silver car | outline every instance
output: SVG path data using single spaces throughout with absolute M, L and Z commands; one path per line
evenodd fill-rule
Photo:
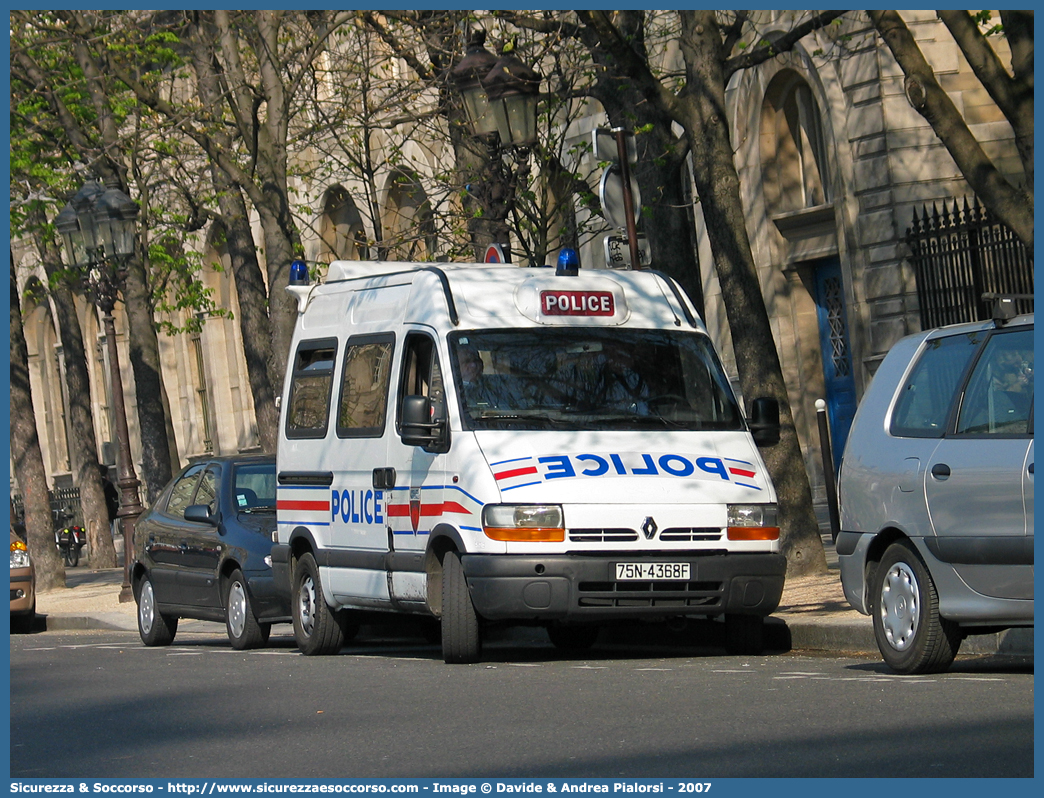
M 1033 330 L 1033 316 L 931 329 L 902 339 L 886 356 L 861 402 L 846 443 L 838 486 L 842 530 L 836 541 L 845 596 L 854 608 L 873 617 L 876 642 L 887 665 L 903 674 L 935 672 L 949 668 L 965 636 L 1033 624 Z

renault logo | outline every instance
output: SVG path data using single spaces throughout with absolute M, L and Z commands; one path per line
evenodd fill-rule
M 645 518 L 641 528 L 646 538 L 651 540 L 655 535 L 658 528 L 656 523 L 651 516 Z

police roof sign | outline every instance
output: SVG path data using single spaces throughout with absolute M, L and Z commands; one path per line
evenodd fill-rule
M 555 316 L 614 316 L 615 308 L 613 294 L 608 291 L 550 291 L 546 290 L 540 292 L 540 303 L 541 311 L 544 315 Z

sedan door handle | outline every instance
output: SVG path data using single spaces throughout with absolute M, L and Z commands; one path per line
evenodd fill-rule
M 939 480 L 946 480 L 951 474 L 950 468 L 947 464 L 941 463 L 936 463 L 931 469 L 932 476 Z
M 1028 473 L 1031 475 L 1035 474 L 1034 473 L 1034 463 L 1030 463 L 1028 467 Z

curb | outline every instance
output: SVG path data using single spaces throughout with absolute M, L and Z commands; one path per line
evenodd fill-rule
M 865 654 L 875 659 L 879 657 L 871 619 L 863 616 L 852 618 L 804 618 L 794 615 L 776 616 L 766 619 L 765 634 L 766 650 L 833 652 L 841 654 Z M 38 614 L 33 631 L 88 630 L 137 631 L 136 616 L 121 612 L 107 612 L 90 615 L 68 614 Z M 1034 631 L 1033 627 L 1008 629 L 1001 632 L 970 636 L 961 644 L 960 654 L 980 655 L 1034 656 Z
M 780 619 L 789 633 L 790 650 L 801 650 L 846 653 L 865 653 L 878 659 L 879 653 L 874 634 L 872 620 L 868 617 L 860 616 L 854 619 L 832 619 L 826 618 L 810 619 L 791 616 Z M 1034 656 L 1034 627 L 1020 627 L 993 633 L 967 636 L 962 643 L 958 654 L 1024 656 Z
M 38 614 L 33 631 L 90 630 L 137 631 L 136 617 L 119 612 L 110 612 L 91 615 L 59 614 Z

